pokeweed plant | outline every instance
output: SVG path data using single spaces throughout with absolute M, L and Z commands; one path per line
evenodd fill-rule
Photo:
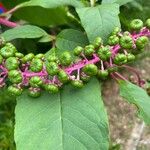
M 0 88 L 6 88 L 11 96 L 17 96 L 17 103 L 15 113 L 15 129 L 14 134 L 17 150 L 35 150 L 39 149 L 44 150 L 52 149 L 65 150 L 109 150 L 109 130 L 107 114 L 102 100 L 101 91 L 101 84 L 107 79 L 112 78 L 116 80 L 120 88 L 120 95 L 125 98 L 128 102 L 137 106 L 138 112 L 138 116 L 150 125 L 150 99 L 144 88 L 145 81 L 141 79 L 137 70 L 127 64 L 131 62 L 135 61 L 137 55 L 143 52 L 145 47 L 148 43 L 150 34 L 150 18 L 144 23 L 139 19 L 134 19 L 130 24 L 130 31 L 121 31 L 118 14 L 119 14 L 119 5 L 125 4 L 128 0 L 123 2 L 117 1 L 103 1 L 101 5 L 93 0 L 89 1 L 65 0 L 64 1 L 58 0 L 52 1 L 44 0 L 31 0 L 26 2 L 20 3 L 7 12 L 1 14 L 0 23 L 11 28 L 1 34 L 0 45 Z M 11 41 L 15 39 L 36 39 L 43 44 L 51 42 L 51 49 L 45 53 L 41 53 L 35 54 L 31 52 L 25 54 L 19 51 Z M 50 27 L 52 31 L 61 24 L 77 29 L 66 29 L 61 31 L 57 36 L 54 34 L 49 34 L 39 26 Z M 118 72 L 123 68 L 135 74 L 136 84 L 131 83 L 128 78 L 123 76 Z M 15 21 L 7 19 L 11 14 L 15 19 L 28 21 L 22 25 Z M 52 17 L 52 20 L 48 21 L 43 17 Z M 34 9 L 37 14 L 37 19 L 33 13 Z M 74 6 L 76 10 L 69 10 Z M 85 33 L 81 31 L 84 27 Z M 3 3 L 7 6 L 7 2 Z

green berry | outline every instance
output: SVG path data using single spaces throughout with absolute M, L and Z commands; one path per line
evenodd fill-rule
M 58 74 L 58 79 L 63 83 L 67 83 L 69 80 L 69 78 L 66 72 L 62 70 L 60 70 Z
M 117 34 L 121 32 L 121 29 L 118 27 L 115 27 L 111 34 L 112 35 L 119 35 Z
M 89 45 L 85 47 L 84 52 L 85 56 L 92 56 L 94 53 L 95 52 L 94 47 L 93 45 Z
M 107 46 L 100 48 L 97 52 L 97 53 L 100 59 L 104 61 L 108 60 L 111 56 L 112 54 L 111 50 L 109 46 Z
M 120 39 L 120 46 L 125 49 L 131 49 L 132 48 L 134 43 L 133 44 L 133 39 L 129 36 L 122 36 Z
M 135 60 L 135 56 L 133 54 L 129 53 L 127 55 L 127 61 L 130 62 Z
M 58 60 L 58 58 L 54 55 L 49 55 L 47 59 L 49 62 L 57 62 Z
M 144 36 L 142 36 L 138 38 L 135 43 L 136 43 L 136 47 L 139 49 L 141 49 L 145 48 L 145 47 L 149 40 L 148 37 Z
M 7 58 L 12 57 L 15 55 L 16 49 L 14 46 L 9 43 L 7 43 L 4 47 L 0 49 L 0 54 L 1 54 L 3 58 Z
M 150 29 L 150 19 L 147 19 L 145 24 L 148 29 Z
M 49 75 L 53 76 L 57 74 L 59 72 L 59 68 L 57 63 L 53 62 L 50 62 L 46 64 L 46 69 Z
M 21 95 L 23 90 L 20 88 L 16 87 L 12 85 L 7 88 L 9 89 L 7 89 L 10 94 L 14 96 L 20 96 Z
M 93 44 L 95 48 L 96 48 L 100 47 L 103 43 L 103 41 L 101 37 L 97 37 L 94 41 Z
M 2 64 L 3 60 L 3 58 L 0 54 L 0 64 Z
M 112 46 L 118 44 L 119 42 L 119 37 L 115 35 L 111 35 L 113 36 L 110 36 L 108 40 L 108 44 Z
M 98 70 L 97 77 L 101 79 L 106 79 L 107 78 L 109 74 L 108 70 Z
M 84 86 L 83 81 L 79 80 L 72 80 L 71 83 L 72 86 L 76 88 L 82 88 Z
M 57 85 L 53 84 L 47 84 L 45 87 L 46 90 L 51 93 L 58 93 L 59 91 L 59 89 Z
M 0 48 L 5 46 L 6 42 L 4 38 L 2 37 L 0 37 Z
M 42 92 L 38 89 L 34 88 L 33 89 L 29 89 L 28 94 L 29 96 L 35 98 L 40 97 L 41 93 Z
M 6 59 L 5 66 L 8 70 L 14 70 L 18 69 L 19 65 L 19 62 L 17 58 L 15 57 L 10 57 Z
M 143 26 L 143 22 L 139 19 L 135 19 L 131 21 L 130 26 L 131 30 L 136 31 L 140 31 Z
M 34 54 L 32 53 L 30 53 L 26 55 L 22 58 L 22 62 L 25 63 L 29 62 L 30 61 L 34 58 Z
M 83 71 L 86 75 L 91 76 L 93 76 L 97 74 L 98 69 L 96 65 L 93 64 L 89 64 L 83 67 Z
M 12 70 L 8 72 L 8 77 L 10 81 L 11 82 L 15 84 L 23 82 L 22 81 L 22 75 L 19 71 L 15 70 Z
M 84 50 L 81 46 L 77 46 L 74 50 L 74 54 L 75 56 L 79 56 L 82 52 Z
M 127 63 L 127 56 L 124 54 L 118 53 L 115 57 L 114 59 L 114 63 L 118 65 L 121 65 Z
M 41 59 L 35 58 L 31 61 L 30 67 L 31 71 L 36 72 L 40 72 L 43 68 L 43 61 Z
M 71 64 L 72 60 L 71 54 L 67 51 L 63 53 L 62 53 L 60 57 L 60 63 L 65 66 L 69 66 Z
M 31 77 L 29 81 L 30 85 L 30 86 L 34 87 L 38 87 L 42 85 L 43 82 L 39 76 L 33 76 L 35 77 Z
M 35 58 L 42 59 L 44 58 L 44 54 L 40 53 L 40 54 L 35 55 Z
M 24 57 L 25 56 L 21 53 L 17 52 L 16 54 L 15 52 L 15 57 L 20 58 L 20 59 Z

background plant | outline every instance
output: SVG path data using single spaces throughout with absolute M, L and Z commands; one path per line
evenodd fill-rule
M 51 95 L 44 93 L 39 99 L 34 99 L 27 96 L 26 93 L 17 99 L 16 118 L 15 136 L 17 145 L 17 149 L 36 149 L 40 147 L 40 149 L 53 149 L 57 146 L 63 147 L 65 149 L 71 149 L 73 141 L 75 149 L 85 149 L 83 145 L 87 145 L 87 149 L 108 149 L 109 142 L 108 131 L 108 122 L 106 113 L 103 104 L 100 92 L 101 86 L 97 80 L 93 80 L 81 90 L 75 90 L 68 86 L 57 95 Z M 33 52 L 34 54 L 45 53 L 55 45 L 60 53 L 67 50 L 71 51 L 77 46 L 81 46 L 83 47 L 93 41 L 97 36 L 101 36 L 105 42 L 115 26 L 120 26 L 118 14 L 119 14 L 119 6 L 129 1 L 113 1 L 115 4 L 111 4 L 112 1 L 103 1 L 101 6 L 99 1 L 95 2 L 96 7 L 90 7 L 94 5 L 93 1 L 90 2 L 86 1 L 47 1 L 46 6 L 44 1 L 37 1 L 33 0 L 14 7 L 24 1 L 18 1 L 11 3 L 4 0 L 4 4 L 9 8 L 15 7 L 16 10 L 11 17 L 11 22 L 3 22 L 6 23 L 10 23 L 11 27 L 22 25 L 16 30 L 8 30 L 2 34 L 5 38 L 8 41 L 12 40 L 19 51 L 25 54 Z M 147 122 L 149 122 L 149 107 L 148 103 L 149 98 L 143 90 L 131 84 L 122 84 L 121 87 L 122 91 L 121 95 L 127 98 L 129 102 L 136 104 L 139 108 L 140 116 Z M 142 103 L 141 105 L 139 98 L 142 94 Z M 87 94 L 93 91 L 91 97 Z M 132 92 L 127 95 L 125 94 L 127 91 Z M 37 15 L 38 16 L 33 15 L 33 10 Z M 4 14 L 9 18 L 10 14 Z M 6 30 L 6 28 L 2 26 L 2 30 Z M 32 142 L 27 140 L 32 138 Z M 33 25 L 25 25 L 29 23 Z M 102 141 L 97 142 L 98 139 Z M 25 20 L 26 22 L 19 20 Z M 102 144 L 97 144 L 102 142 Z

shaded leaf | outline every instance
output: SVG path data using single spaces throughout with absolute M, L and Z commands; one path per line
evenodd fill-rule
M 106 40 L 111 31 L 117 26 L 119 27 L 120 25 L 118 14 L 119 14 L 119 5 L 117 4 L 105 4 L 95 7 L 89 7 L 77 9 L 77 12 L 81 20 L 81 22 L 86 32 L 88 37 L 91 42 L 97 37 L 100 36 L 105 40 Z
M 129 82 L 121 81 L 120 84 L 120 95 L 123 97 L 129 102 L 136 105 L 138 109 L 138 116 L 146 122 L 144 123 L 150 124 L 150 98 L 147 94 L 145 90 Z
M 35 150 L 39 149 L 44 150 L 56 149 L 61 150 L 72 150 L 70 149 L 79 150 L 108 150 L 109 139 L 108 136 L 108 121 L 105 109 L 102 100 L 100 93 L 101 89 L 99 83 L 95 78 L 82 89 L 76 90 L 69 86 L 65 87 L 65 89 L 59 94 L 52 95 L 47 93 L 43 93 L 42 97 L 35 99 L 29 97 L 25 94 L 18 98 L 16 109 L 16 115 L 15 138 L 17 150 L 22 150 L 26 149 L 31 150 Z
M 103 4 L 108 3 L 116 3 L 120 5 L 123 5 L 132 1 L 134 0 L 103 0 L 102 2 Z
M 88 44 L 88 40 L 86 35 L 82 32 L 77 30 L 71 29 L 66 29 L 62 31 L 58 34 L 56 41 L 56 45 L 58 49 L 63 50 L 72 50 L 76 47 L 79 46 L 83 46 L 83 47 Z

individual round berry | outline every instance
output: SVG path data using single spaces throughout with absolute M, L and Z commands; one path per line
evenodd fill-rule
M 89 64 L 83 67 L 83 71 L 86 75 L 91 76 L 93 76 L 97 74 L 98 69 L 96 65 L 93 64 Z
M 22 58 L 22 62 L 25 63 L 29 62 L 30 61 L 34 58 L 34 54 L 32 53 L 30 53 L 26 55 Z
M 150 19 L 147 19 L 145 23 L 146 26 L 149 30 L 150 28 Z
M 120 46 L 125 49 L 131 49 L 132 48 L 134 43 L 133 44 L 133 39 L 129 36 L 122 36 L 120 39 Z
M 40 53 L 40 54 L 35 55 L 35 58 L 42 59 L 44 58 L 44 54 Z
M 140 31 L 143 26 L 143 22 L 139 19 L 135 19 L 131 21 L 130 26 L 131 30 L 136 31 Z
M 139 49 L 141 49 L 145 48 L 145 47 L 149 40 L 148 37 L 144 36 L 142 36 L 138 38 L 135 43 L 136 43 L 136 47 Z
M 115 35 L 111 35 L 113 36 L 110 36 L 108 40 L 108 44 L 112 46 L 118 44 L 119 42 L 119 37 Z
M 3 58 L 0 54 L 0 64 L 2 64 L 3 60 Z
M 75 79 L 77 80 L 72 80 L 71 83 L 72 86 L 76 88 L 82 88 L 84 85 L 82 80 L 79 80 Z
M 42 80 L 39 76 L 33 76 L 35 77 L 31 77 L 29 81 L 30 85 L 30 86 L 34 87 L 38 87 L 42 85 L 43 81 Z
M 8 42 L 5 46 L 0 49 L 0 54 L 1 54 L 3 58 L 7 58 L 12 57 L 15 55 L 16 49 L 14 46 L 9 43 Z
M 61 81 L 59 82 L 66 83 L 69 81 L 69 78 L 67 74 L 64 70 L 60 70 L 58 73 L 58 79 Z
M 16 54 L 15 52 L 15 57 L 19 58 L 20 59 L 24 57 L 25 56 L 21 53 L 17 52 Z
M 49 55 L 47 59 L 49 62 L 57 62 L 58 60 L 58 58 L 54 55 Z
M 30 88 L 28 92 L 28 95 L 31 97 L 36 98 L 41 96 L 41 90 L 38 88 Z
M 31 61 L 30 67 L 31 71 L 36 72 L 40 72 L 43 68 L 43 61 L 41 59 L 35 58 Z
M 69 66 L 71 64 L 72 60 L 71 54 L 67 51 L 65 52 L 63 52 L 60 57 L 60 63 L 65 66 Z
M 19 62 L 17 58 L 15 57 L 10 57 L 6 59 L 5 63 L 5 67 L 9 70 L 14 70 L 18 69 L 19 65 Z
M 109 46 L 107 46 L 100 48 L 97 52 L 97 53 L 100 59 L 104 61 L 108 60 L 111 56 L 112 54 L 111 50 Z
M 10 94 L 14 96 L 20 96 L 21 95 L 23 90 L 20 88 L 16 87 L 12 85 L 7 88 L 9 89 L 7 89 Z
M 59 72 L 59 68 L 57 63 L 53 62 L 50 62 L 46 64 L 46 69 L 49 75 L 53 76 L 57 74 Z
M 135 56 L 133 54 L 129 53 L 127 55 L 127 61 L 130 62 L 135 60 Z
M 94 41 L 93 44 L 95 48 L 96 48 L 100 47 L 103 43 L 103 41 L 101 37 L 97 37 Z
M 101 79 L 106 79 L 107 78 L 109 74 L 108 70 L 98 70 L 97 77 Z
M 8 78 L 10 81 L 11 82 L 15 84 L 23 82 L 22 81 L 22 75 L 19 71 L 15 70 L 12 70 L 8 72 Z
M 118 27 L 115 27 L 111 34 L 112 35 L 118 35 L 121 31 L 122 30 Z
M 57 85 L 53 84 L 47 84 L 45 87 L 46 90 L 51 93 L 58 93 L 59 91 L 59 89 Z
M 92 56 L 94 53 L 95 52 L 94 47 L 93 45 L 89 45 L 85 47 L 84 52 L 85 56 Z
M 83 51 L 84 50 L 81 46 L 77 46 L 74 50 L 73 52 L 75 56 L 79 56 Z
M 118 53 L 115 57 L 114 59 L 114 63 L 118 65 L 121 65 L 127 63 L 127 56 L 124 54 Z

